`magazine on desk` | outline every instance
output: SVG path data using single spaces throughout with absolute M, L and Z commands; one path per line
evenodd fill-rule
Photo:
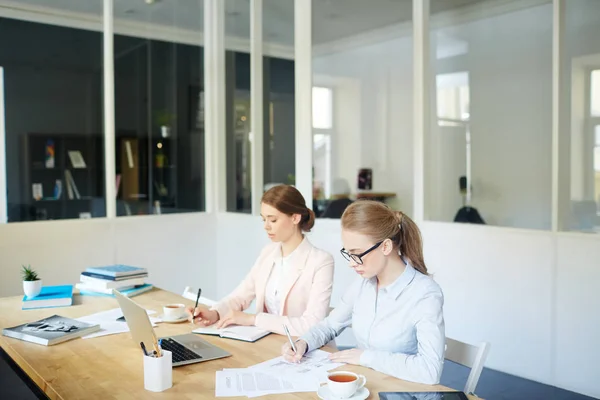
M 192 331 L 193 333 L 219 336 L 225 338 L 239 340 L 249 342 L 254 342 L 270 334 L 271 332 L 252 326 L 244 326 L 234 325 L 225 328 L 219 329 L 213 326 L 198 328 Z
M 91 324 L 60 316 L 55 315 L 36 321 L 27 323 L 17 326 L 3 329 L 3 335 L 17 339 L 47 346 L 53 345 L 83 336 L 94 332 L 100 329 L 100 324 Z

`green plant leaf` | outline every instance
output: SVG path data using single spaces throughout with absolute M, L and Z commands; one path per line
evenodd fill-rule
M 36 271 L 33 270 L 30 265 L 27 266 L 23 265 L 22 268 L 22 275 L 23 281 L 34 281 L 39 280 L 39 277 Z

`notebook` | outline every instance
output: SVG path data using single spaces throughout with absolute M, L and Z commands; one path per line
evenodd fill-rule
M 198 328 L 192 331 L 193 333 L 200 334 L 220 336 L 220 337 L 225 338 L 239 340 L 249 342 L 254 342 L 270 334 L 271 332 L 252 326 L 242 326 L 234 325 L 222 329 L 218 329 L 213 326 Z
M 3 329 L 3 335 L 17 339 L 47 346 L 53 345 L 95 332 L 100 329 L 100 325 L 87 323 L 56 315 L 47 318 L 17 326 Z
M 86 268 L 86 272 L 102 275 L 113 277 L 119 277 L 131 275 L 137 275 L 148 272 L 146 268 L 135 267 L 131 266 L 123 265 L 111 265 L 113 266 L 95 267 Z
M 73 285 L 63 285 L 61 286 L 43 286 L 40 293 L 31 299 L 26 296 L 23 297 L 22 310 L 41 308 L 60 307 L 71 306 L 72 304 Z

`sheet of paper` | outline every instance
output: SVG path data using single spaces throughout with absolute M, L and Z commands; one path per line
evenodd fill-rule
M 129 328 L 125 321 L 117 321 L 117 319 L 123 316 L 122 312 L 120 308 L 117 308 L 105 311 L 79 318 L 76 320 L 83 322 L 100 325 L 100 330 L 88 335 L 81 337 L 84 339 L 88 339 L 103 336 L 122 333 L 129 332 Z M 150 317 L 150 320 L 153 326 L 157 325 L 155 324 L 161 320 L 158 318 Z M 148 315 L 155 314 L 155 311 L 147 310 Z
M 319 386 L 317 382 L 311 380 L 302 382 L 298 381 L 293 381 L 270 375 L 257 370 L 247 369 L 228 369 L 216 372 L 215 397 L 231 397 L 238 396 L 257 397 L 269 394 L 275 394 L 299 392 L 312 392 L 318 390 Z
M 324 382 L 328 371 L 343 365 L 342 363 L 335 363 L 330 361 L 328 357 L 330 353 L 320 350 L 314 350 L 305 355 L 299 363 L 290 363 L 284 360 L 282 356 L 251 366 L 250 369 L 255 369 L 270 375 L 279 376 L 285 376 L 286 379 L 301 380 L 318 379 L 319 382 Z

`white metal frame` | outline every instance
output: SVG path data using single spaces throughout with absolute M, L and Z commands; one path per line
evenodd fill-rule
M 563 114 L 566 110 L 561 87 L 564 80 L 564 71 L 561 62 L 563 56 L 565 24 L 565 4 L 564 0 L 553 0 L 552 59 L 552 187 L 551 228 L 554 233 L 561 230 L 562 221 L 561 214 L 564 210 L 560 207 L 561 203 L 560 194 L 560 152 L 561 133 L 563 126 Z M 566 138 L 567 131 L 564 132 Z
M 263 4 L 262 0 L 251 0 L 250 7 L 250 27 L 251 47 L 250 60 L 251 68 L 250 72 L 251 104 L 251 129 L 252 133 L 251 152 L 251 200 L 252 214 L 256 215 L 260 215 L 260 204 L 262 196 L 264 184 L 263 182 L 264 178 L 263 151 L 264 139 L 263 84 L 263 26 L 262 21 L 263 9 L 262 11 Z
M 414 82 L 413 91 L 414 123 L 413 164 L 413 173 L 414 177 L 413 186 L 413 219 L 418 223 L 426 219 L 425 206 L 425 176 L 424 172 L 425 166 L 424 160 L 425 146 L 425 139 L 429 137 L 431 120 L 429 116 L 431 111 L 430 96 L 430 53 L 429 18 L 430 0 L 413 0 L 413 78 Z
M 198 156 L 205 156 L 205 176 L 206 212 L 225 212 L 227 203 L 226 180 L 225 95 L 225 58 L 224 35 L 224 21 L 225 17 L 224 2 L 220 0 L 204 0 L 204 25 L 205 33 L 204 62 L 204 81 L 206 110 L 205 111 L 205 154 Z
M 114 63 L 113 28 L 114 12 L 113 8 L 114 4 L 113 0 L 104 0 L 103 7 L 103 31 L 104 89 L 104 129 L 105 169 L 106 217 L 111 219 L 116 217 L 116 182 L 115 149 L 115 106 L 114 83 Z
M 0 224 L 8 222 L 8 208 L 7 204 L 8 200 L 7 185 L 6 162 L 6 152 L 5 115 L 4 90 L 4 71 L 2 67 L 0 67 Z
M 295 60 L 295 177 L 295 186 L 302 194 L 308 206 L 312 207 L 313 196 L 312 187 L 313 148 L 312 125 L 312 0 L 295 0 L 294 20 Z

